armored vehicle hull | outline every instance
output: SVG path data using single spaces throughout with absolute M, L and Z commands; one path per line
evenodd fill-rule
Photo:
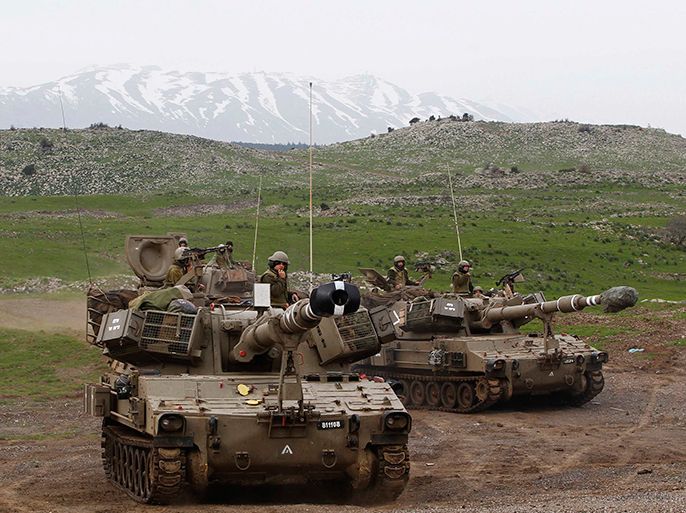
M 138 376 L 138 397 L 155 398 L 135 401 L 117 400 L 111 391 L 117 387 L 106 379 L 101 385 L 90 386 L 87 395 L 96 411 L 105 413 L 103 428 L 103 466 L 110 481 L 133 498 L 142 502 L 168 502 L 185 486 L 202 493 L 211 484 L 286 484 L 327 481 L 337 482 L 362 500 L 373 498 L 390 501 L 403 491 L 409 475 L 409 455 L 407 449 L 407 430 L 390 430 L 385 418 L 410 420 L 389 384 L 366 381 L 303 382 L 303 393 L 308 407 L 302 417 L 275 414 L 279 375 L 268 376 L 236 375 L 229 377 L 210 376 L 201 378 L 190 376 Z M 237 390 L 239 384 L 253 390 L 243 397 Z M 116 381 L 118 374 L 109 377 Z

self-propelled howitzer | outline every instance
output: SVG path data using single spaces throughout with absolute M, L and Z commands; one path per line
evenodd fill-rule
M 269 284 L 256 284 L 251 298 L 237 297 L 231 302 L 209 304 L 200 292 L 191 300 L 200 305 L 196 313 L 127 309 L 104 313 L 96 341 L 110 361 L 111 371 L 102 377 L 100 383 L 85 385 L 86 411 L 103 419 L 103 465 L 109 481 L 140 502 L 169 502 L 185 487 L 200 493 L 213 484 L 272 484 L 332 481 L 360 500 L 390 501 L 403 491 L 409 476 L 407 442 L 412 420 L 388 383 L 362 381 L 350 369 L 349 360 L 378 352 L 380 344 L 369 312 L 359 309 L 359 292 L 355 286 L 337 281 L 315 289 L 310 296 L 283 310 L 269 308 Z M 350 337 L 363 331 L 370 335 L 362 351 Z M 340 322 L 358 326 L 351 332 L 336 328 Z M 204 276 L 208 284 L 215 278 Z
M 592 296 L 571 295 L 547 302 L 541 292 L 524 297 L 511 292 L 478 297 L 465 297 L 451 294 L 432 299 L 397 303 L 392 307 L 395 318 L 395 341 L 385 345 L 378 354 L 360 362 L 356 367 L 359 372 L 381 376 L 392 382 L 408 407 L 469 413 L 483 409 L 514 396 L 554 394 L 575 405 L 585 404 L 603 390 L 602 364 L 608 361 L 607 353 L 595 349 L 574 335 L 553 334 L 553 317 L 555 313 L 570 313 L 594 305 L 604 305 L 607 311 L 617 311 L 636 304 L 637 292 L 630 287 L 615 287 L 601 294 Z M 537 317 L 543 321 L 543 333 L 522 333 L 519 328 Z

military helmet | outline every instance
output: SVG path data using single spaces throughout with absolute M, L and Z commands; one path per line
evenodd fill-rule
M 268 259 L 269 262 L 282 262 L 286 264 L 290 264 L 289 263 L 288 255 L 285 252 L 281 251 L 275 251 Z
M 182 244 L 188 244 L 188 240 L 187 238 L 182 236 L 178 240 L 179 245 Z
M 189 255 L 185 253 L 187 252 L 187 248 L 183 247 L 179 247 L 175 250 L 174 255 L 174 259 L 179 262 L 188 259 Z
M 401 255 L 396 255 L 393 260 L 394 264 L 395 264 L 402 261 L 403 262 L 405 262 L 405 257 Z
M 473 288 L 473 292 L 482 292 L 483 294 L 483 288 L 480 286 L 476 286 Z

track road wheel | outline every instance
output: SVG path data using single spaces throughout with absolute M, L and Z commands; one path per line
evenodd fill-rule
M 426 384 L 426 400 L 428 405 L 433 408 L 439 407 L 441 403 L 440 390 L 440 385 L 436 382 L 430 382 Z
M 473 383 L 468 381 L 464 381 L 457 384 L 457 409 L 461 412 L 465 412 L 469 410 L 472 406 L 474 404 L 476 395 Z
M 417 406 L 422 406 L 424 403 L 426 397 L 424 384 L 420 381 L 415 380 L 411 382 L 409 396 L 412 405 Z
M 452 409 L 456 407 L 458 394 L 456 383 L 447 381 L 443 383 L 441 387 L 440 394 L 441 405 L 445 408 Z

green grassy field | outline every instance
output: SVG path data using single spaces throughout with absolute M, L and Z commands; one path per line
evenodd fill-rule
M 596 194 L 587 190 L 572 191 L 554 190 L 527 191 L 507 190 L 510 201 L 487 208 L 464 207 L 459 215 L 464 257 L 473 261 L 475 282 L 489 288 L 500 275 L 523 266 L 527 280 L 522 289 L 544 290 L 549 297 L 570 292 L 595 293 L 620 284 L 637 287 L 642 298 L 685 299 L 686 252 L 658 240 L 657 235 L 668 219 L 664 214 L 611 218 L 612 211 L 599 214 L 588 207 Z M 211 246 L 232 238 L 238 259 L 252 259 L 255 213 L 252 207 L 229 213 L 187 216 L 155 214 L 157 208 L 177 206 L 207 205 L 207 197 L 152 195 L 138 196 L 89 196 L 80 198 L 86 251 L 94 279 L 129 272 L 123 253 L 125 235 L 187 232 L 194 247 Z M 402 253 L 412 262 L 420 252 L 428 252 L 430 260 L 447 251 L 449 262 L 459 260 L 451 208 L 447 205 L 419 205 L 399 208 L 374 205 L 351 206 L 347 215 L 315 218 L 314 267 L 317 272 L 356 271 L 358 267 L 374 267 L 384 272 L 395 254 Z M 0 232 L 5 242 L 3 252 L 10 263 L 0 280 L 0 286 L 7 287 L 34 277 L 56 277 L 68 282 L 88 280 L 82 241 L 73 197 L 17 197 L 0 203 Z M 284 249 L 292 259 L 292 271 L 308 268 L 308 220 L 301 191 L 293 192 L 281 202 L 272 192 L 265 195 L 262 212 L 278 205 L 278 213 L 261 215 L 256 266 L 261 269 L 267 256 L 277 249 Z M 622 203 L 616 210 L 632 210 L 632 204 L 665 204 L 673 200 L 665 191 L 653 190 L 624 191 L 608 189 L 602 193 Z M 447 290 L 452 267 L 448 265 L 427 282 L 436 290 Z M 490 192 L 470 191 L 476 203 L 493 200 Z
M 68 396 L 78 396 L 84 382 L 97 381 L 104 368 L 100 352 L 81 341 L 67 335 L 19 330 L 0 329 L 0 402 L 19 399 L 48 400 Z

